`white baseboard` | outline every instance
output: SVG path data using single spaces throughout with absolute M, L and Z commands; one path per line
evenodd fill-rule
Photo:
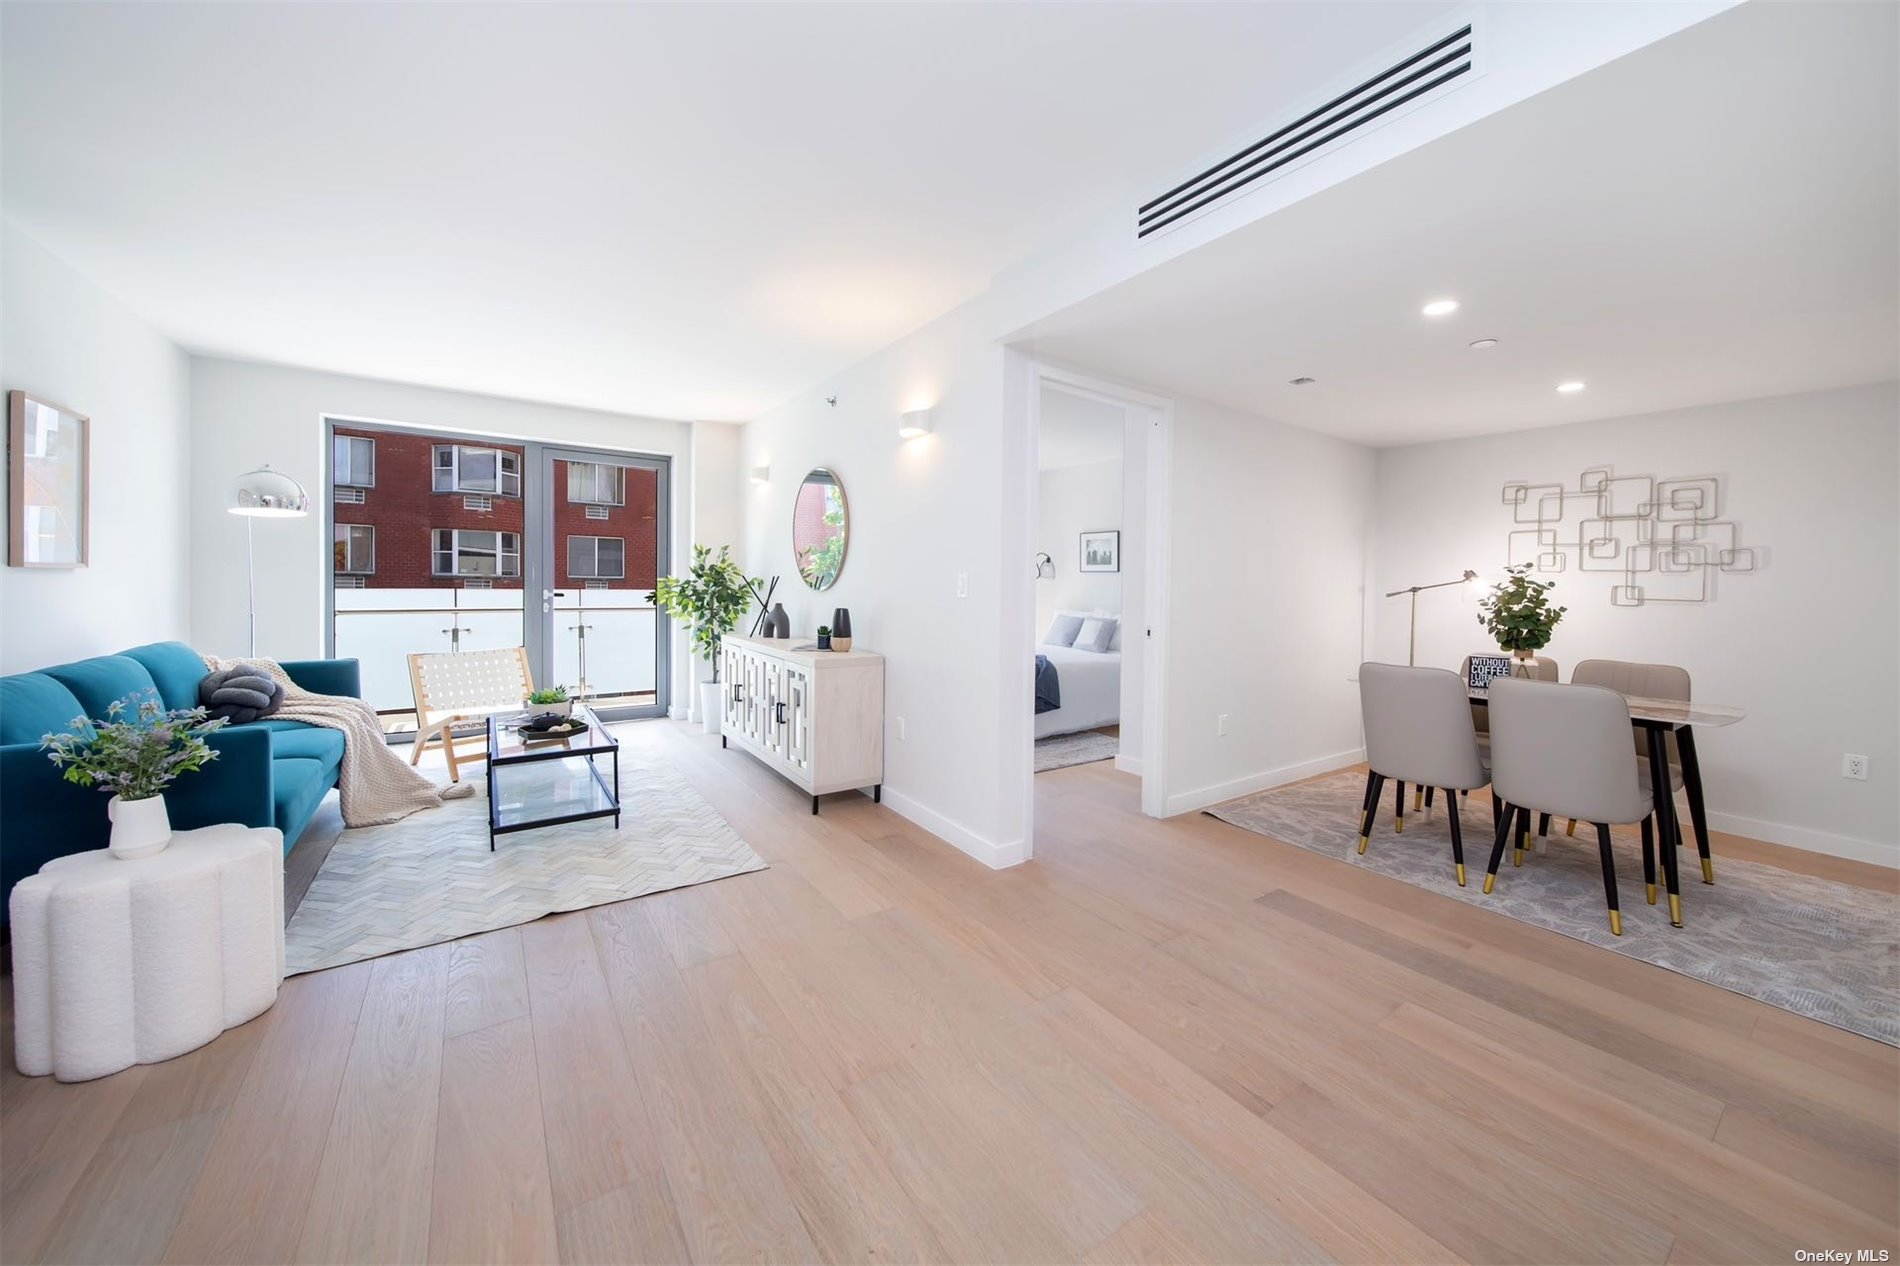
M 1139 776 L 1142 772 L 1142 762 L 1140 758 L 1118 754 L 1114 759 L 1115 768 L 1119 771 Z
M 1712 829 L 1749 838 L 1857 861 L 1867 862 L 1892 868 L 1900 868 L 1900 845 L 1862 839 L 1790 825 L 1711 811 L 1707 818 Z M 1686 810 L 1679 804 L 1679 814 L 1686 837 L 1693 839 Z
M 679 705 L 670 705 L 667 714 L 671 719 L 680 720 L 686 720 L 688 715 L 687 709 Z
M 994 843 L 959 823 L 886 785 L 882 793 L 882 803 L 900 815 L 992 869 L 1001 869 L 1016 865 L 1026 860 L 1026 845 L 1020 840 L 1007 844 Z
M 1296 764 L 1260 772 L 1224 782 L 1168 796 L 1165 802 L 1165 816 L 1173 816 L 1196 811 L 1232 799 L 1352 766 L 1364 760 L 1364 749 L 1356 748 Z

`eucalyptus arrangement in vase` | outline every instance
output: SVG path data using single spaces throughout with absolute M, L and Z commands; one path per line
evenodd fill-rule
M 222 718 L 211 718 L 203 708 L 166 711 L 156 698 L 133 695 L 109 705 L 107 718 L 96 723 L 83 716 L 74 718 L 67 733 L 43 735 L 40 744 L 67 781 L 111 794 L 107 813 L 113 824 L 109 849 L 115 857 L 129 860 L 161 852 L 171 841 L 170 822 L 162 792 L 180 775 L 200 769 L 218 755 L 204 736 L 226 724 Z
M 1505 578 L 1492 586 L 1487 596 L 1480 600 L 1478 621 L 1495 639 L 1500 648 L 1513 654 L 1520 660 L 1530 660 L 1550 642 L 1555 628 L 1567 610 L 1564 606 L 1552 606 L 1548 596 L 1555 583 L 1533 579 L 1530 565 L 1507 566 Z

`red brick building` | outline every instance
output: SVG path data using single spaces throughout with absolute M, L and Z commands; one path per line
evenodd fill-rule
M 333 443 L 334 578 L 340 588 L 521 588 L 525 539 L 523 489 L 530 476 L 521 446 L 483 441 L 460 442 L 424 434 L 338 426 Z M 603 464 L 555 462 L 556 585 L 563 587 L 649 590 L 654 584 L 657 558 L 657 472 Z

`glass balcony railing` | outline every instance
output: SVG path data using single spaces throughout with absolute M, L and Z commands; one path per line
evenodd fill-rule
M 335 655 L 360 660 L 364 695 L 382 715 L 386 731 L 397 733 L 414 728 L 414 701 L 407 660 L 409 654 L 522 646 L 524 590 L 338 588 L 335 592 Z M 562 684 L 601 707 L 650 705 L 656 701 L 656 642 L 659 612 L 629 590 L 568 590 L 553 603 L 554 680 L 548 684 Z

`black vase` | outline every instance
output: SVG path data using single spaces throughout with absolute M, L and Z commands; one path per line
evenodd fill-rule
M 791 624 L 789 615 L 785 610 L 782 603 L 778 603 L 772 608 L 771 617 L 771 627 L 767 636 L 781 639 L 791 637 Z
M 852 643 L 852 632 L 848 608 L 835 608 L 832 624 L 832 636 L 831 649 L 840 652 L 850 651 Z

